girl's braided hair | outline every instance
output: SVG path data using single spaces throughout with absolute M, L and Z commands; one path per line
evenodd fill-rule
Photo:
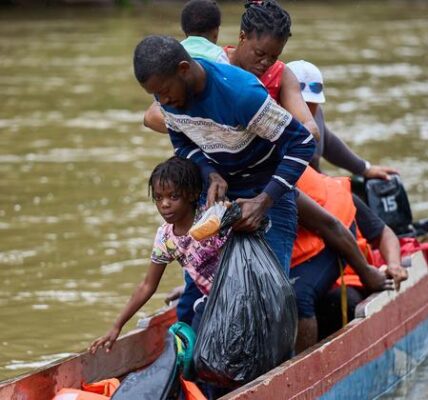
M 196 201 L 202 191 L 202 179 L 199 169 L 192 161 L 175 156 L 172 157 L 156 166 L 149 179 L 148 188 L 149 195 L 154 201 L 154 185 L 158 183 L 161 187 L 172 184 L 180 194 L 190 197 L 194 197 Z
M 247 0 L 245 4 L 245 9 L 246 9 L 241 18 L 241 29 L 247 36 L 255 33 L 258 38 L 266 34 L 276 38 L 285 40 L 291 36 L 291 18 L 287 11 L 286 11 L 274 0 L 259 1 L 257 0 Z

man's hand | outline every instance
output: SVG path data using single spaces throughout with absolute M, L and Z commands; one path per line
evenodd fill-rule
M 239 231 L 245 231 L 249 232 L 257 230 L 260 226 L 263 219 L 265 215 L 265 211 L 272 206 L 273 202 L 271 198 L 266 193 L 262 192 L 262 193 L 255 197 L 250 199 L 244 199 L 240 198 L 235 201 L 240 206 L 242 215 L 241 219 L 233 225 L 233 229 Z
M 93 354 L 96 352 L 99 347 L 104 347 L 104 348 L 106 352 L 110 352 L 111 349 L 114 343 L 119 335 L 121 329 L 114 327 L 107 333 L 107 334 L 97 339 L 93 342 L 91 344 L 88 350 Z
M 394 280 L 395 288 L 398 292 L 399 291 L 401 282 L 407 280 L 408 278 L 408 271 L 400 265 L 392 264 L 388 264 L 385 271 L 386 276 Z
M 360 277 L 361 281 L 366 289 L 370 292 L 376 292 L 386 290 L 394 290 L 394 283 L 393 279 L 389 279 L 383 271 L 370 265 L 367 265 L 367 269 L 364 272 Z
M 209 174 L 209 178 L 210 184 L 208 189 L 207 198 L 207 208 L 211 207 L 215 202 L 220 201 L 225 201 L 226 197 L 228 186 L 227 182 L 223 179 L 221 175 L 215 172 Z
M 369 168 L 363 173 L 364 177 L 368 178 L 368 179 L 372 178 L 376 178 L 388 180 L 389 179 L 389 175 L 394 174 L 398 174 L 397 170 L 393 168 L 380 166 L 376 165 L 374 165 Z

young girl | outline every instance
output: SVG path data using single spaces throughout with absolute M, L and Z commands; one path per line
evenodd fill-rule
M 158 210 L 165 222 L 158 230 L 154 242 L 150 265 L 145 279 L 138 285 L 128 302 L 117 318 L 109 332 L 96 340 L 91 344 L 89 350 L 94 354 L 99 347 L 104 347 L 108 353 L 125 323 L 149 300 L 156 290 L 167 264 L 175 260 L 188 272 L 201 292 L 207 296 L 211 288 L 214 276 L 217 270 L 221 250 L 226 241 L 226 237 L 220 238 L 218 235 L 202 241 L 196 241 L 187 233 L 201 215 L 201 211 L 197 206 L 198 199 L 202 188 L 202 181 L 198 167 L 190 161 L 175 156 L 158 165 L 153 171 L 149 180 L 149 192 Z

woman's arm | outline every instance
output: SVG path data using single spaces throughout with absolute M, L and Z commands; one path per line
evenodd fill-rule
M 154 101 L 146 111 L 144 115 L 144 120 L 143 122 L 145 126 L 151 129 L 160 133 L 169 133 L 165 123 L 164 117 L 160 109 L 159 105 Z
M 398 174 L 398 171 L 394 168 L 376 165 L 372 165 L 360 157 L 351 149 L 336 135 L 324 124 L 324 147 L 322 156 L 333 165 L 343 168 L 355 174 L 364 176 L 367 178 L 371 178 L 388 179 L 388 175 L 393 174 Z
M 281 82 L 280 98 L 281 106 L 291 113 L 295 118 L 299 120 L 318 142 L 320 139 L 318 127 L 309 109 L 302 96 L 299 83 L 293 72 L 285 66 Z
M 139 284 L 123 309 L 120 313 L 109 332 L 105 335 L 97 339 L 90 345 L 89 349 L 91 353 L 95 353 L 99 347 L 104 347 L 107 353 L 109 352 L 117 338 L 122 328 L 125 324 L 152 296 L 156 291 L 167 264 L 158 264 L 151 262 L 145 279 Z

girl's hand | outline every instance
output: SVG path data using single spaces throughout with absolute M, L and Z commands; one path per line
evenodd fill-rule
M 89 348 L 90 353 L 95 354 L 95 353 L 99 347 L 104 347 L 104 348 L 106 352 L 110 352 L 111 348 L 119 335 L 121 329 L 114 327 L 105 335 L 97 339 L 93 342 L 91 344 Z

